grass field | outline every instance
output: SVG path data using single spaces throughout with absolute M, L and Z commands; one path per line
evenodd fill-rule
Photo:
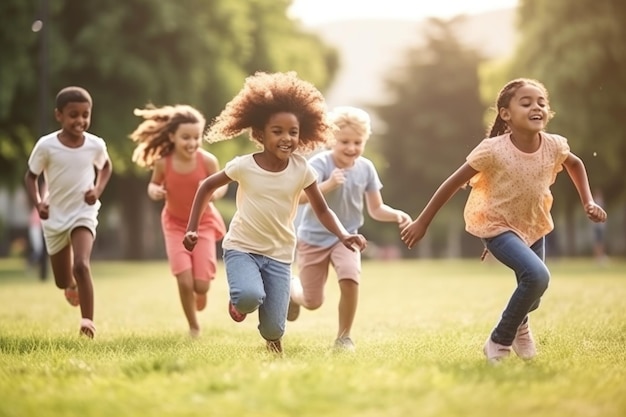
M 0 260 L 0 416 L 243 416 L 321 416 L 325 417 L 438 416 L 624 417 L 626 413 L 626 263 L 615 261 L 603 269 L 588 261 L 549 260 L 553 280 L 540 309 L 530 316 L 541 355 L 529 363 L 514 357 L 499 366 L 487 366 L 482 353 L 482 346 L 514 287 L 513 274 L 496 262 L 454 261 L 365 262 L 361 301 L 353 336 L 358 348 L 355 354 L 336 354 L 330 349 L 336 329 L 337 284 L 329 282 L 325 306 L 316 312 L 303 311 L 298 321 L 289 324 L 283 342 L 286 356 L 280 360 L 267 353 L 258 333 L 254 314 L 238 325 L 226 314 L 227 290 L 222 265 L 211 290 L 207 310 L 201 313 L 203 335 L 195 341 L 188 337 L 175 286 L 165 263 L 94 263 L 97 337 L 92 341 L 78 337 L 79 311 L 69 306 L 51 281 L 43 283 L 26 273 L 18 260 Z

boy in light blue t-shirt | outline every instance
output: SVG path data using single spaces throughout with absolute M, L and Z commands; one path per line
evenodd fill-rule
M 411 217 L 404 212 L 390 207 L 384 203 L 380 191 L 382 184 L 373 163 L 362 156 L 367 141 L 371 133 L 369 114 L 362 110 L 352 107 L 338 107 L 331 112 L 330 119 L 339 128 L 335 133 L 335 142 L 330 150 L 315 154 L 309 161 L 318 174 L 319 187 L 328 204 L 349 233 L 356 233 L 363 224 L 364 199 L 367 204 L 368 214 L 375 220 L 383 222 L 397 222 L 401 230 L 411 222 Z M 292 279 L 290 304 L 287 319 L 293 321 L 297 319 L 301 306 L 311 310 L 319 308 L 324 301 L 324 289 L 331 262 L 336 272 L 340 285 L 339 326 L 334 348 L 352 351 L 355 347 L 350 335 L 357 307 L 361 265 L 360 251 L 353 252 L 348 249 L 318 221 L 308 203 L 303 208 L 297 230 L 297 261 L 299 276 Z M 301 204 L 309 202 L 303 194 L 300 199 Z

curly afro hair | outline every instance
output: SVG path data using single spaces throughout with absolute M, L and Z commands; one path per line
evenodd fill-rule
M 253 76 L 247 77 L 243 87 L 237 95 L 232 99 L 210 125 L 205 135 L 205 139 L 209 142 L 216 142 L 233 138 L 245 132 L 250 135 L 250 140 L 254 141 L 261 146 L 259 135 L 272 115 L 282 112 L 292 113 L 296 116 L 300 124 L 298 150 L 310 151 L 325 145 L 332 139 L 333 129 L 326 117 L 326 110 L 325 99 L 321 93 L 314 85 L 299 78 L 295 72 L 277 73 L 256 72 Z

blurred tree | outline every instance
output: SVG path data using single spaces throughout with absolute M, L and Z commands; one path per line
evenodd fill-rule
M 626 177 L 624 173 L 624 162 L 626 158 L 626 125 L 622 122 L 626 111 L 626 68 L 626 25 L 626 3 L 618 0 L 579 0 L 575 2 L 564 0 L 520 0 L 518 23 L 521 41 L 511 64 L 512 77 L 530 76 L 541 80 L 549 90 L 551 104 L 557 115 L 550 123 L 547 130 L 567 136 L 573 152 L 582 158 L 587 167 L 592 188 L 602 188 L 608 207 L 625 201 Z M 568 179 L 561 175 L 553 190 L 555 197 L 555 211 L 564 213 L 567 219 L 567 231 L 572 234 L 576 230 L 575 219 L 580 210 L 578 195 Z M 572 254 L 576 240 L 573 235 L 564 240 L 569 243 L 568 253 Z
M 147 0 L 80 2 L 66 0 L 51 2 L 43 22 L 43 30 L 37 33 L 30 30 L 31 24 L 40 12 L 36 4 L 19 0 L 4 0 L 1 4 L 0 46 L 2 62 L 2 91 L 0 95 L 0 138 L 2 180 L 15 184 L 26 169 L 26 159 L 35 141 L 43 132 L 37 130 L 36 105 L 40 88 L 48 88 L 43 92 L 51 129 L 57 127 L 53 119 L 53 97 L 61 87 L 77 84 L 88 89 L 95 100 L 91 131 L 106 139 L 113 162 L 115 175 L 106 196 L 109 205 L 115 202 L 121 204 L 124 256 L 131 258 L 144 257 L 144 215 L 148 203 L 145 197 L 146 175 L 133 166 L 130 157 L 134 144 L 127 137 L 139 121 L 132 113 L 133 108 L 150 103 L 157 105 L 187 103 L 198 108 L 211 120 L 241 87 L 246 76 L 259 70 L 272 71 L 295 70 L 305 79 L 321 87 L 329 86 L 337 66 L 337 54 L 286 16 L 291 0 L 264 1 L 260 0 L 235 1 L 225 0 L 183 0 L 175 2 L 158 2 Z M 233 141 L 210 148 L 223 161 L 253 146 L 250 141 Z M 38 66 L 38 49 L 40 45 L 47 48 L 48 61 Z M 37 81 L 40 71 L 49 74 L 49 85 L 45 86 Z M 48 5 L 47 0 L 40 0 L 41 5 Z M 46 39 L 37 39 L 45 34 Z
M 480 101 L 478 71 L 481 59 L 477 52 L 463 46 L 455 36 L 455 27 L 463 18 L 458 17 L 449 21 L 430 19 L 424 46 L 411 50 L 407 55 L 405 64 L 387 79 L 386 84 L 392 98 L 390 104 L 375 107 L 376 112 L 387 128 L 377 143 L 378 149 L 385 157 L 388 164 L 382 175 L 385 186 L 385 197 L 391 205 L 410 209 L 413 216 L 418 214 L 439 185 L 462 163 L 469 152 L 485 136 L 482 121 L 484 106 Z M 461 207 L 466 197 L 462 195 L 456 197 L 445 207 L 438 223 L 448 210 L 453 212 L 450 223 L 457 231 L 462 230 Z M 438 233 L 436 225 L 430 233 Z M 447 239 L 445 232 L 443 239 Z

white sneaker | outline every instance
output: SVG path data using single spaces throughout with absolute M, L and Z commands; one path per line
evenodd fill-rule
M 505 346 L 492 341 L 491 336 L 490 336 L 485 343 L 483 351 L 489 363 L 495 364 L 507 358 L 510 354 L 511 350 L 511 346 Z
M 515 353 L 522 359 L 527 360 L 531 359 L 537 355 L 536 345 L 529 326 L 528 322 L 527 322 L 519 326 L 514 340 L 512 344 L 512 348 Z
M 342 336 L 344 337 L 337 338 L 334 343 L 334 349 L 337 351 L 353 352 L 357 349 L 354 343 L 351 339 L 351 338 L 347 336 Z

